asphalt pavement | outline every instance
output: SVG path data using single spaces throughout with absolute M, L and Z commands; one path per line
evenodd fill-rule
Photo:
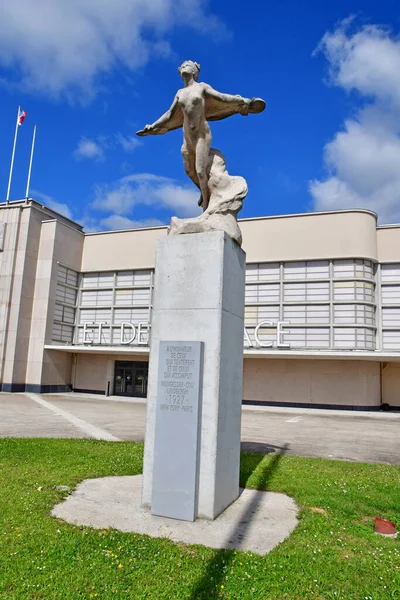
M 374 463 L 400 464 L 400 413 L 366 412 L 250 406 L 244 406 L 242 413 L 242 450 L 269 453 L 285 448 L 287 454 L 301 456 L 317 457 Z M 143 441 L 145 429 L 146 400 L 74 394 L 57 395 L 15 394 L 0 393 L 0 437 L 21 437 L 92 438 L 113 441 Z

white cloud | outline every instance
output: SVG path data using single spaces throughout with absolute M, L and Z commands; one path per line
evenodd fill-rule
M 34 200 L 43 202 L 44 205 L 58 213 L 68 218 L 69 219 L 73 219 L 72 214 L 68 205 L 55 201 L 51 196 L 47 195 L 36 190 L 31 190 L 31 196 Z
M 119 133 L 115 135 L 116 139 L 116 142 L 122 147 L 124 151 L 129 152 L 133 151 L 133 150 L 142 145 L 142 142 L 135 136 L 125 136 L 120 133 Z
M 317 210 L 359 207 L 368 208 L 378 213 L 381 221 L 400 221 L 400 40 L 385 29 L 376 25 L 366 26 L 356 31 L 350 31 L 354 21 L 347 19 L 332 33 L 325 34 L 318 48 L 328 59 L 330 82 L 347 90 L 357 92 L 364 102 L 352 118 L 346 119 L 344 126 L 324 148 L 324 162 L 329 176 L 323 181 L 313 180 L 309 186 Z
M 18 0 L 14 2 L 6 1 L 1 3 L 2 15 L 0 22 L 0 64 L 5 70 L 7 80 L 23 86 L 24 91 L 33 91 L 56 97 L 63 93 L 73 97 L 90 98 L 98 87 L 101 75 L 120 65 L 131 70 L 141 67 L 152 57 L 164 58 L 172 53 L 167 37 L 174 27 L 183 26 L 187 29 L 196 30 L 213 37 L 227 35 L 226 27 L 220 21 L 206 10 L 207 0 L 36 0 L 33 9 L 32 0 Z
M 125 136 L 121 133 L 117 133 L 113 136 L 100 136 L 95 139 L 91 139 L 86 137 L 81 137 L 76 148 L 73 153 L 73 155 L 77 160 L 92 159 L 99 163 L 105 160 L 105 150 L 115 149 L 121 147 L 126 152 L 131 152 L 143 144 L 136 136 Z
M 186 217 L 198 215 L 201 211 L 197 204 L 200 194 L 194 186 L 182 185 L 170 178 L 144 173 L 125 176 L 114 184 L 105 186 L 97 186 L 95 192 L 95 199 L 92 205 L 94 209 L 125 215 L 129 214 L 135 205 L 144 205 L 167 208 L 178 215 Z
M 82 136 L 78 143 L 78 145 L 73 154 L 77 160 L 88 159 L 92 159 L 96 161 L 100 162 L 104 160 L 104 152 L 105 140 L 100 139 L 96 141 Z
M 102 229 L 115 230 L 129 229 L 133 229 L 147 227 L 152 227 L 166 225 L 161 220 L 155 219 L 133 220 L 123 216 L 115 214 L 113 214 L 108 217 L 100 220 L 100 225 Z
M 398 76 L 400 69 L 400 40 L 391 35 L 387 29 L 376 25 L 365 26 L 357 31 L 351 32 L 351 27 L 354 22 L 353 17 L 343 21 L 333 33 L 326 33 L 322 39 L 317 49 L 324 53 L 329 62 L 329 73 L 331 82 L 348 90 L 356 90 L 362 94 L 387 101 L 393 101 L 400 107 L 400 80 Z

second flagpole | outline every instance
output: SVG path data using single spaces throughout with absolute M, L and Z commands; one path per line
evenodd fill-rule
M 29 167 L 28 174 L 27 184 L 26 189 L 26 193 L 25 197 L 27 202 L 29 197 L 29 192 L 31 173 L 32 166 L 34 147 L 35 143 L 36 131 L 36 125 L 35 123 L 33 134 L 31 151 Z

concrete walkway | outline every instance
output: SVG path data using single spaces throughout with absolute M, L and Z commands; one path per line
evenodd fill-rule
M 362 412 L 244 406 L 242 414 L 242 450 L 266 453 L 275 451 L 287 446 L 287 453 L 292 455 L 318 457 L 400 465 L 400 413 Z M 16 394 L 0 393 L 0 437 L 51 437 L 92 438 L 113 441 L 123 440 L 143 441 L 145 428 L 146 400 L 76 394 L 54 395 Z

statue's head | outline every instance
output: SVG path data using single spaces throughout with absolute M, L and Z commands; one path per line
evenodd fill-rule
M 188 73 L 192 74 L 195 81 L 199 80 L 198 79 L 199 74 L 200 70 L 200 65 L 197 63 L 190 60 L 188 60 L 183 62 L 181 66 L 178 69 L 179 72 L 182 78 L 184 73 Z

